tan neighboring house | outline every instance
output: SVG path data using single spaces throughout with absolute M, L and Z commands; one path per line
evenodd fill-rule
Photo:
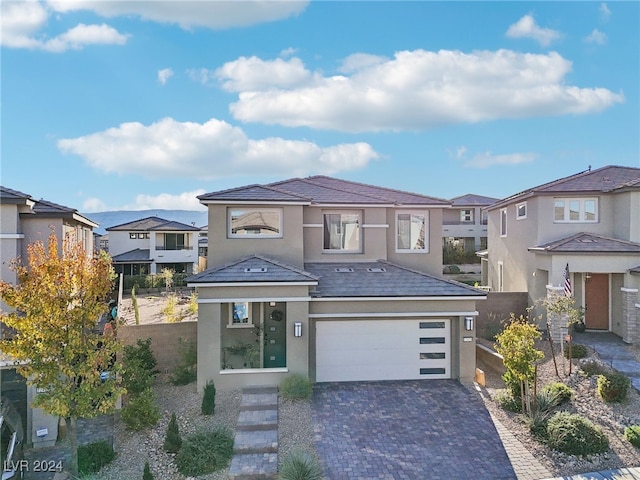
M 452 208 L 443 211 L 443 239 L 445 245 L 461 246 L 469 255 L 474 255 L 476 251 L 487 249 L 487 213 L 484 209 L 500 199 L 472 194 L 467 194 L 450 199 Z
M 250 385 L 278 384 L 289 373 L 303 374 L 316 382 L 447 378 L 472 380 L 475 373 L 475 330 L 476 302 L 486 298 L 485 292 L 442 278 L 442 211 L 451 207 L 447 200 L 322 176 L 315 176 L 209 193 L 197 197 L 208 209 L 209 269 L 186 279 L 198 292 L 198 389 L 212 379 L 220 389 Z
M 0 252 L 2 264 L 1 269 L 2 280 L 16 283 L 16 274 L 9 268 L 11 260 L 20 257 L 27 262 L 27 245 L 39 241 L 46 243 L 52 230 L 58 237 L 60 252 L 62 248 L 62 239 L 68 238 L 80 240 L 88 255 L 94 255 L 93 230 L 98 224 L 80 214 L 74 209 L 41 199 L 36 201 L 31 195 L 5 187 L 0 186 Z M 0 358 L 1 391 L 3 396 L 9 399 L 22 418 L 26 444 L 41 447 L 53 445 L 57 439 L 58 418 L 46 414 L 39 409 L 33 409 L 26 407 L 35 395 L 35 388 L 26 386 L 24 380 L 15 370 L 13 362 L 10 358 Z M 7 306 L 3 303 L 0 308 L 6 310 Z
M 198 271 L 198 234 L 200 229 L 194 226 L 156 217 L 147 217 L 142 219 L 107 228 L 108 236 L 108 247 L 116 273 L 121 273 L 126 276 L 133 275 L 157 274 L 167 267 L 177 273 L 191 274 Z
M 640 168 L 613 166 L 607 166 L 594 170 L 589 170 L 532 188 L 495 203 L 488 208 L 488 282 L 493 291 L 525 291 L 529 293 L 530 305 L 554 292 L 563 294 L 566 271 L 568 266 L 571 293 L 585 309 L 585 324 L 588 329 L 612 331 L 628 343 L 640 343 L 640 299 L 637 292 L 640 287 Z

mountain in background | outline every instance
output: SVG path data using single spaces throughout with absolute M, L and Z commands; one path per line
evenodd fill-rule
M 107 228 L 142 219 L 153 216 L 168 220 L 175 221 L 189 225 L 200 227 L 206 226 L 208 222 L 208 211 L 172 210 L 152 209 L 154 210 L 122 211 L 111 211 L 87 213 L 80 213 L 85 217 L 99 224 L 99 227 L 93 231 L 101 235 L 105 234 Z

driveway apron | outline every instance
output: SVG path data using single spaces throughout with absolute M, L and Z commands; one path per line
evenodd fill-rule
M 516 479 L 515 474 L 492 421 L 480 399 L 455 380 L 430 380 L 423 381 L 348 382 L 315 384 L 312 409 L 316 443 L 325 478 L 333 480 L 348 479 L 416 479 L 442 480 L 463 479 L 486 480 Z

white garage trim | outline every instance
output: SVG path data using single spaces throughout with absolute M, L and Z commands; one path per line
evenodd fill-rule
M 429 317 L 428 318 L 359 320 L 325 320 L 316 322 L 316 382 L 324 382 L 388 380 L 431 379 L 451 378 L 451 318 Z
M 460 312 L 418 312 L 396 313 L 337 313 L 315 314 L 309 314 L 308 318 L 323 319 L 350 318 L 399 318 L 422 317 L 437 317 L 441 318 L 444 316 L 478 316 L 480 312 L 474 311 Z

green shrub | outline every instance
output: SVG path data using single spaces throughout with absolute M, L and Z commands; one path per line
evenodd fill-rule
M 281 466 L 279 476 L 279 480 L 322 480 L 322 470 L 316 458 L 304 450 L 299 449 L 295 449 L 287 454 Z
M 207 382 L 206 386 L 205 384 L 201 408 L 201 413 L 204 415 L 213 415 L 215 412 L 215 401 L 216 391 L 215 386 L 213 382 Z
M 519 398 L 515 399 L 510 389 L 502 389 L 495 392 L 493 399 L 499 405 L 505 410 L 516 413 L 521 413 L 521 402 Z
M 571 358 L 578 359 L 586 357 L 588 355 L 588 351 L 586 346 L 581 344 L 571 344 Z M 569 359 L 569 348 L 567 347 L 564 351 L 565 358 Z
M 548 421 L 547 428 L 547 442 L 550 448 L 572 455 L 579 455 L 583 456 L 605 452 L 609 447 L 609 443 L 608 439 L 601 429 L 593 424 L 587 419 L 578 415 L 565 412 L 558 412 L 551 417 Z
M 552 395 L 556 396 L 556 405 L 560 405 L 570 401 L 572 397 L 573 393 L 571 389 L 565 384 L 561 382 L 553 382 L 555 383 L 548 384 L 543 387 L 542 392 L 547 392 Z
M 182 445 L 182 440 L 180 435 L 177 421 L 175 413 L 172 414 L 170 421 L 168 425 L 164 441 L 164 448 L 166 452 L 173 453 L 177 453 L 180 449 Z
M 624 433 L 624 437 L 633 445 L 638 448 L 640 448 L 640 425 L 633 425 L 635 426 L 626 427 Z
M 283 379 L 280 385 L 280 392 L 284 399 L 308 399 L 312 396 L 313 387 L 312 383 L 306 376 L 299 374 L 291 374 Z
M 151 343 L 151 338 L 147 338 L 146 340 L 138 339 L 135 345 L 128 345 L 124 347 L 123 362 L 125 366 L 131 362 L 137 361 L 141 364 L 142 368 L 152 375 L 156 375 L 160 371 L 156 370 L 157 362 L 150 347 Z
M 160 411 L 155 402 L 155 396 L 152 389 L 148 389 L 135 396 L 131 397 L 126 405 L 121 410 L 121 418 L 129 430 L 138 431 L 150 426 L 156 425 L 161 416 Z
M 78 447 L 78 470 L 81 475 L 85 475 L 98 472 L 102 467 L 108 464 L 115 459 L 116 455 L 111 444 L 105 441 L 99 441 Z
M 153 475 L 150 470 L 150 467 L 148 461 L 144 463 L 145 464 L 143 472 L 143 480 L 155 480 L 154 476 Z
M 174 370 L 171 377 L 171 382 L 175 385 L 186 385 L 193 382 L 197 379 L 197 351 L 195 343 L 190 341 L 186 341 L 180 337 L 178 347 L 181 357 L 181 361 Z
M 219 428 L 209 432 L 198 432 L 186 438 L 180 450 L 176 456 L 175 461 L 178 471 L 183 475 L 192 477 L 207 474 L 224 468 L 229 462 L 233 454 L 233 445 L 234 439 L 233 432 L 226 428 Z
M 153 387 L 154 381 L 154 377 L 146 368 L 143 362 L 143 360 L 138 357 L 131 357 L 125 361 L 124 369 L 122 375 L 123 386 L 126 388 L 128 394 L 133 395 L 138 395 L 142 392 Z
M 629 386 L 630 386 L 630 379 L 624 375 L 617 372 L 612 372 L 610 373 L 606 373 L 598 376 L 597 384 L 598 394 L 605 402 L 622 402 L 626 398 Z
M 580 365 L 580 369 L 583 373 L 589 377 L 604 374 L 609 372 L 610 370 L 608 367 L 601 363 L 596 360 L 587 360 Z

